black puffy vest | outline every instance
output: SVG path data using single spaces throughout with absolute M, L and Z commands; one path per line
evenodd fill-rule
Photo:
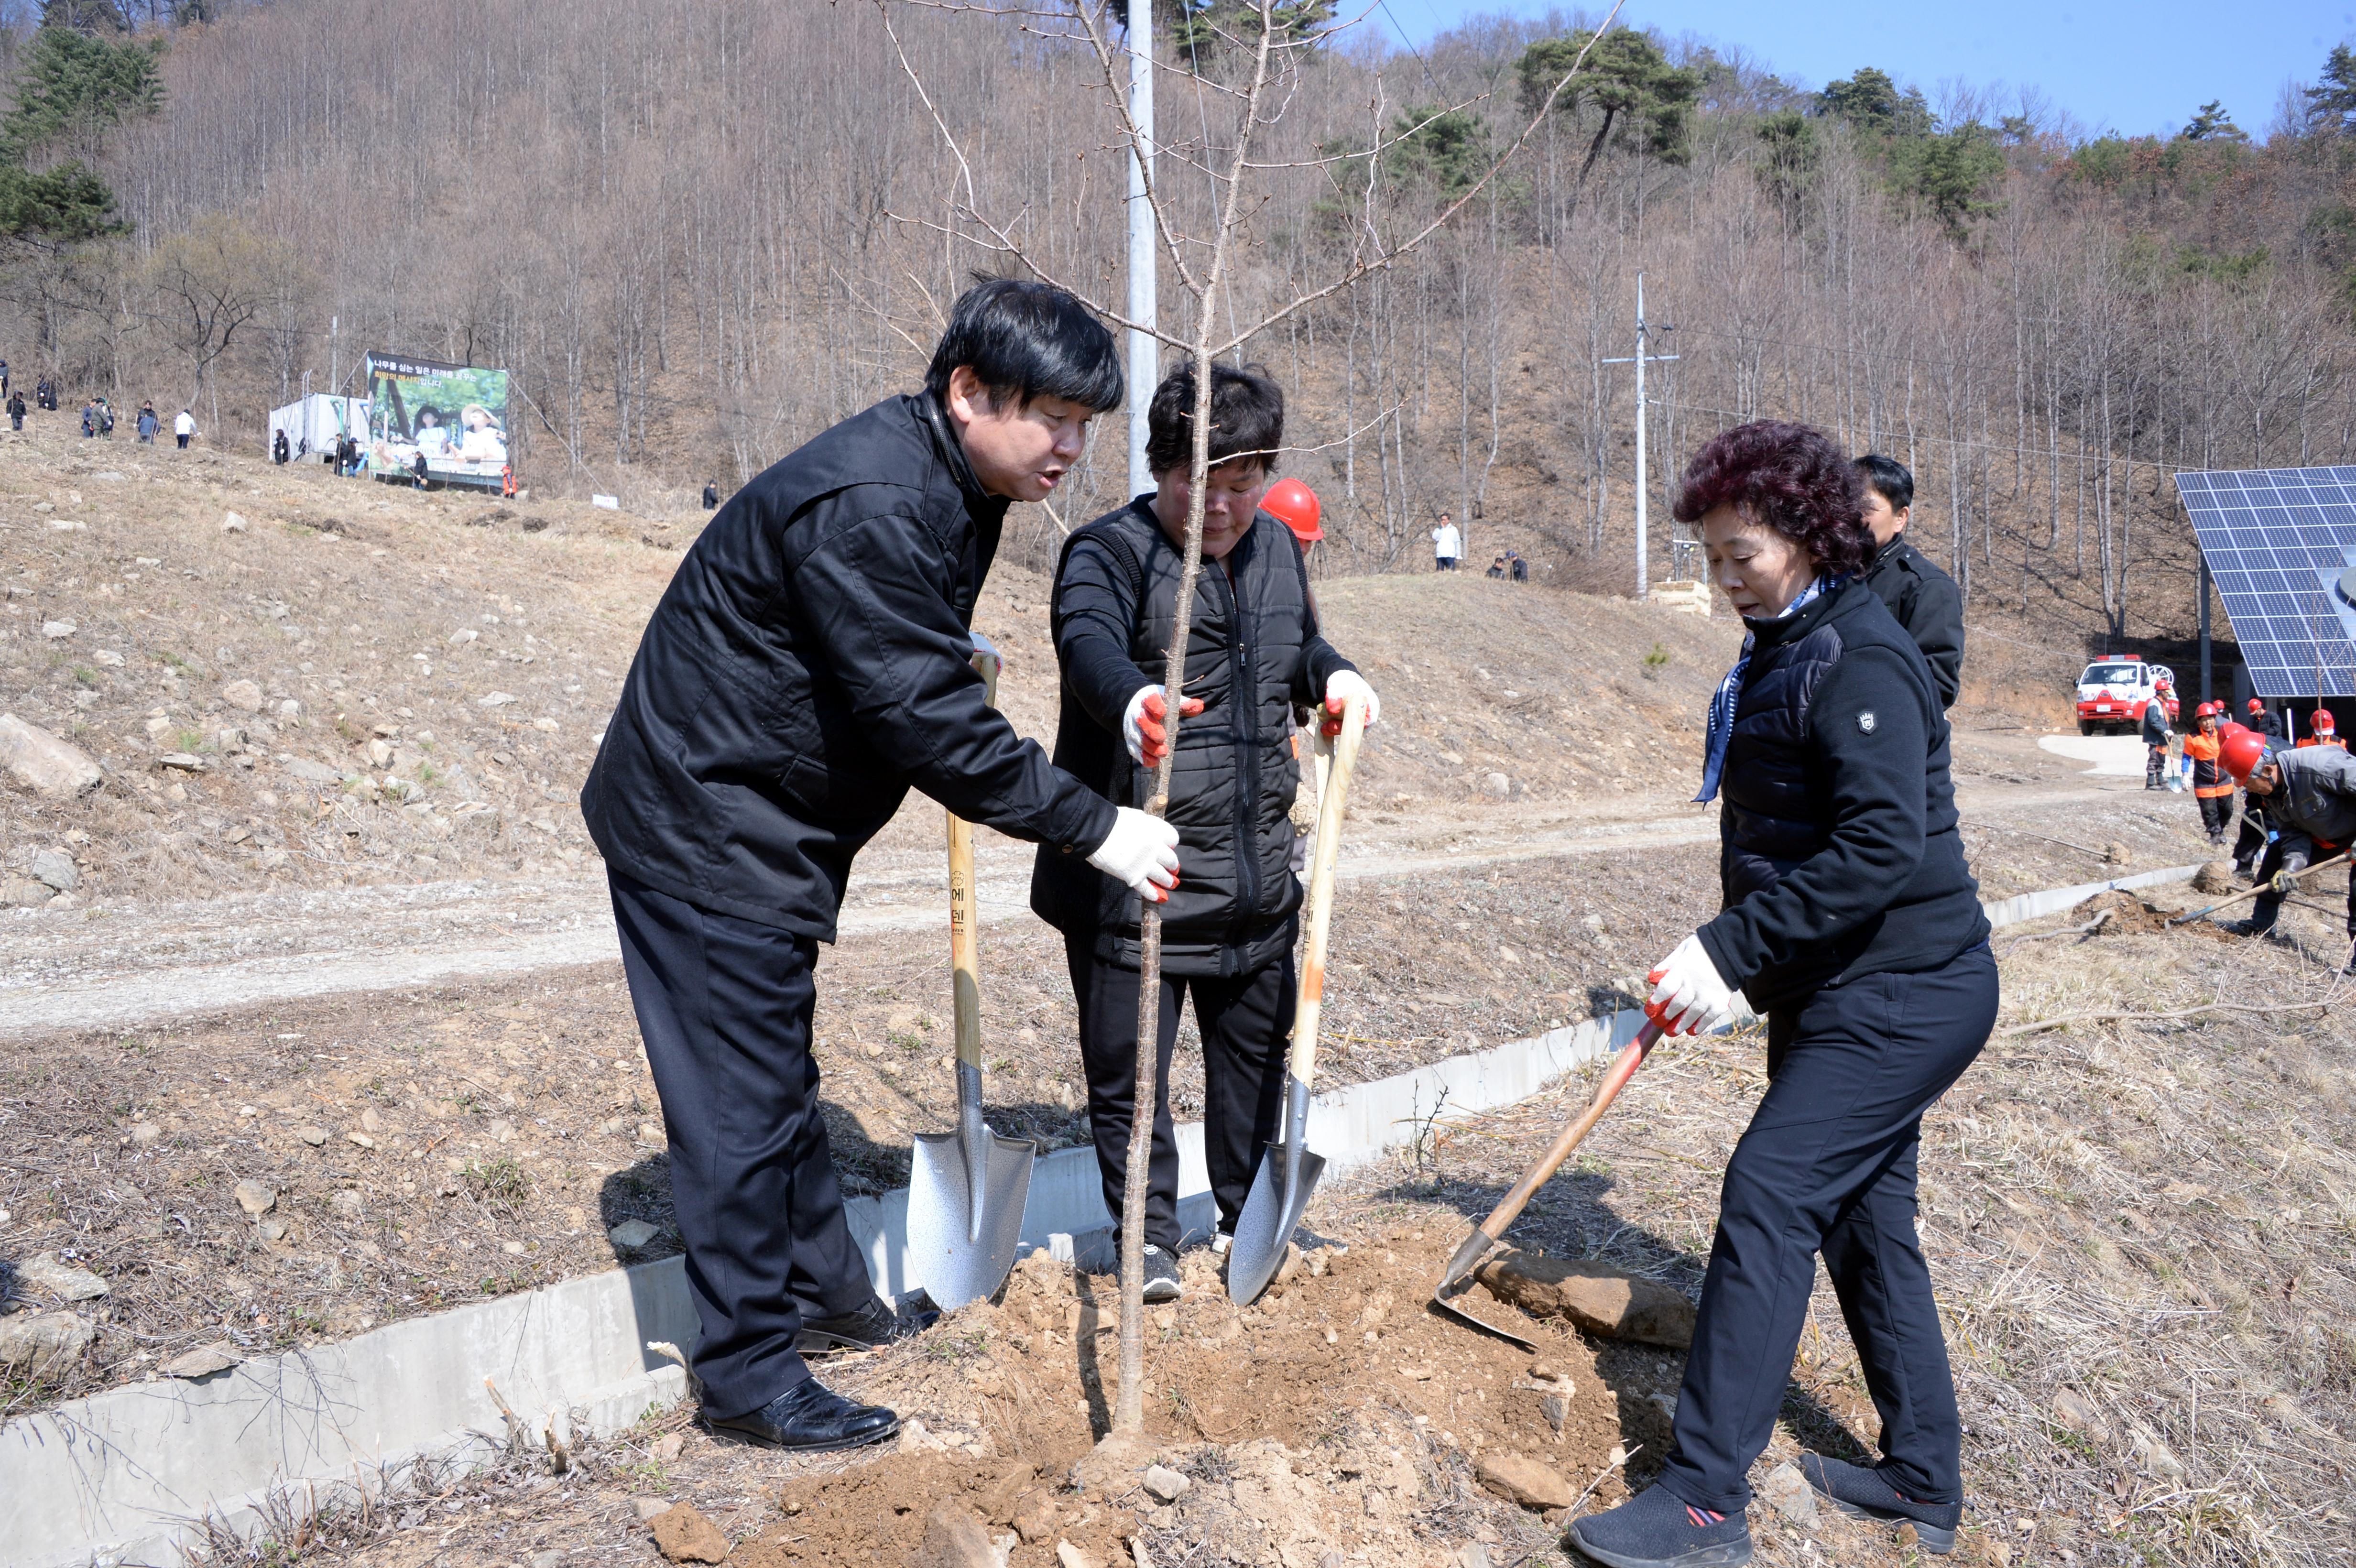
M 1205 701 L 1205 711 L 1180 725 L 1167 817 L 1180 829 L 1181 884 L 1162 909 L 1163 968 L 1172 975 L 1231 976 L 1260 968 L 1290 949 L 1302 889 L 1290 868 L 1294 834 L 1289 816 L 1300 778 L 1289 715 L 1322 690 L 1321 661 L 1346 668 L 1319 639 L 1300 548 L 1282 524 L 1262 513 L 1223 562 L 1203 562 L 1188 633 L 1185 694 Z M 1134 687 L 1162 681 L 1183 560 L 1142 500 L 1074 531 L 1060 560 L 1050 617 L 1061 654 L 1068 620 L 1087 605 L 1126 619 Z M 1090 943 L 1098 959 L 1124 966 L 1138 965 L 1141 911 L 1137 895 L 1074 858 L 1044 848 L 1034 865 L 1032 906 L 1049 924 Z M 1067 661 L 1053 760 L 1117 805 L 1144 807 L 1154 775 L 1132 763 L 1121 740 L 1082 704 Z M 1075 556 L 1094 556 L 1085 574 L 1073 571 Z
M 1775 883 L 1781 876 L 1819 851 L 1832 830 L 1821 809 L 1825 795 L 1805 763 L 1807 722 L 1816 683 L 1844 650 L 1840 629 L 1825 619 L 1789 645 L 1763 647 L 1754 654 L 1739 697 L 1721 783 L 1723 897 L 1728 905 Z

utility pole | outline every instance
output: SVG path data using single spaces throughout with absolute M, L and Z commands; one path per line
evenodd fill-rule
M 1129 112 L 1140 133 L 1129 161 L 1128 209 L 1128 315 L 1135 325 L 1130 329 L 1128 349 L 1129 493 L 1133 497 L 1155 487 L 1147 465 L 1148 411 L 1158 379 L 1158 343 L 1149 327 L 1157 323 L 1157 261 L 1153 214 L 1147 197 L 1149 165 L 1154 124 L 1151 0 L 1128 0 L 1127 45 L 1130 56 Z
M 1646 451 L 1646 424 L 1645 367 L 1648 362 L 1675 361 L 1679 355 L 1649 353 L 1649 335 L 1656 331 L 1665 335 L 1674 330 L 1672 325 L 1650 325 L 1645 319 L 1644 302 L 1644 275 L 1640 271 L 1636 280 L 1636 354 L 1631 357 L 1606 358 L 1604 364 L 1633 363 L 1635 367 L 1635 515 L 1636 597 L 1640 602 L 1649 595 L 1648 528 L 1648 482 Z

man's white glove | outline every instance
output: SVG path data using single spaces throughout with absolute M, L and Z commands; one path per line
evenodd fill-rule
M 1365 726 L 1371 727 L 1379 721 L 1380 700 L 1369 684 L 1355 671 L 1340 670 L 1330 676 L 1325 685 L 1324 702 L 1325 715 L 1321 723 L 1321 731 L 1329 737 L 1339 735 L 1341 728 L 1341 718 L 1347 701 L 1355 697 L 1364 704 Z
M 1121 734 L 1132 761 L 1143 767 L 1157 767 L 1169 748 L 1166 696 L 1166 688 L 1159 683 L 1141 688 L 1130 700 L 1123 714 Z M 1184 699 L 1181 705 L 1181 719 L 1197 716 L 1205 710 L 1205 703 L 1200 699 Z
M 1721 977 L 1697 935 L 1688 935 L 1647 977 L 1655 984 L 1644 1010 L 1658 1023 L 1665 1036 L 1715 1031 L 1732 1019 L 1732 990 Z
M 1168 891 L 1179 884 L 1178 830 L 1166 821 L 1133 808 L 1118 807 L 1115 826 L 1102 844 L 1087 858 L 1091 865 L 1131 889 L 1149 902 L 1167 902 Z

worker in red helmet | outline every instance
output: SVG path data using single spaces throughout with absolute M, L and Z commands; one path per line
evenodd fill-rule
M 2141 722 L 2141 734 L 2147 750 L 2146 790 L 2164 788 L 2173 732 L 2169 721 L 2167 702 L 2171 688 L 2166 680 L 2156 684 L 2154 695 L 2147 701 Z
M 2183 739 L 2183 752 L 2192 763 L 2192 789 L 2210 844 L 2222 846 L 2235 786 L 2220 763 L 2222 739 L 2218 731 L 2222 703 L 2204 702 L 2196 709 L 2196 729 Z
M 1286 477 L 1271 485 L 1261 499 L 1260 509 L 1285 524 L 1298 540 L 1304 559 L 1311 554 L 1314 546 L 1325 538 L 1321 524 L 1322 506 L 1315 493 L 1300 479 Z
M 2297 747 L 2325 746 L 2346 749 L 2346 742 L 2337 736 L 2334 718 L 2329 709 L 2319 707 L 2311 713 L 2309 734 L 2297 741 Z
M 2245 705 L 2250 718 L 2250 727 L 2269 738 L 2278 740 L 2283 737 L 2282 720 L 2280 715 L 2268 709 L 2262 698 L 2252 697 Z
M 2225 927 L 2237 934 L 2256 935 L 2271 933 L 2291 884 L 2289 879 L 2313 863 L 2334 857 L 2356 840 L 2356 758 L 2339 747 L 2278 749 L 2254 731 L 2244 730 L 2224 739 L 2220 758 L 2228 773 L 2244 782 L 2251 796 L 2265 803 L 2266 820 L 2275 832 L 2256 869 L 2255 882 L 2266 889 L 2254 900 L 2250 917 Z M 2346 926 L 2348 934 L 2356 938 L 2356 880 L 2351 880 Z

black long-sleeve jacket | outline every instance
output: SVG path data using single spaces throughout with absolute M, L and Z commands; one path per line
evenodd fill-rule
M 1895 619 L 1914 641 L 1929 666 L 1939 694 L 1941 709 L 1952 707 L 1958 695 L 1965 644 L 1960 590 L 1951 576 L 1912 546 L 1901 533 L 1879 550 L 1865 578 Z
M 837 425 L 758 475 L 720 510 L 688 552 L 648 624 L 582 798 L 589 831 L 612 869 L 703 909 L 830 941 L 852 857 L 894 815 L 912 784 L 964 817 L 1082 859 L 1111 832 L 1115 807 L 1051 763 L 989 705 L 970 662 L 970 615 L 997 547 L 1008 503 L 981 492 L 939 402 L 922 395 L 892 398 Z
M 1817 987 L 1866 975 L 1935 968 L 1983 940 L 1989 932 L 1962 848 L 1949 771 L 1950 732 L 1924 656 L 1865 581 L 1853 581 L 1782 620 L 1745 620 L 1756 641 L 1737 706 L 1721 784 L 1722 912 L 1697 933 L 1721 976 L 1762 1010 L 1794 1001 Z
M 1295 836 L 1289 817 L 1300 780 L 1288 711 L 1321 700 L 1328 677 L 1352 667 L 1321 635 L 1299 545 L 1285 526 L 1263 512 L 1223 561 L 1203 562 L 1187 635 L 1185 694 L 1205 700 L 1205 711 L 1179 724 L 1167 819 L 1180 831 L 1181 882 L 1162 910 L 1163 968 L 1169 975 L 1234 976 L 1260 968 L 1290 950 L 1302 891 L 1290 863 Z M 1183 560 L 1143 497 L 1073 532 L 1058 571 L 1051 618 L 1064 684 L 1054 760 L 1119 805 L 1143 805 L 1154 775 L 1132 763 L 1120 732 L 1127 706 L 1140 688 L 1163 680 Z M 1033 871 L 1033 910 L 1108 964 L 1138 966 L 1141 903 L 1127 889 L 1043 848 Z

